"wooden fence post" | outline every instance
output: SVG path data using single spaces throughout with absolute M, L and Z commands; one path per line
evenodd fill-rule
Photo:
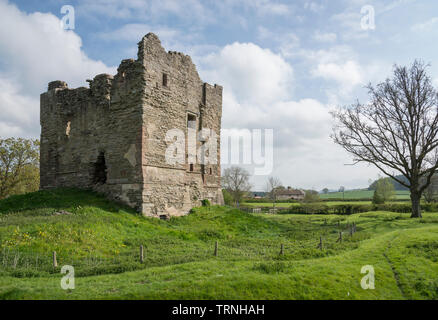
M 323 249 L 323 245 L 322 238 L 320 235 L 320 241 L 317 247 L 318 248 L 322 250 Z
M 53 254 L 53 266 L 55 269 L 58 265 L 57 264 L 56 251 L 54 251 Z
M 144 261 L 144 249 L 143 245 L 140 245 L 140 262 L 143 263 Z
M 342 242 L 342 231 L 339 232 L 339 237 L 336 242 Z
M 218 241 L 216 241 L 215 244 L 214 256 L 218 256 Z

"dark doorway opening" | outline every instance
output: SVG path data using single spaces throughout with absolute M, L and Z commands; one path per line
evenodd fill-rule
M 100 152 L 96 162 L 94 165 L 93 182 L 95 184 L 105 184 L 107 180 L 107 169 L 106 165 L 104 152 Z

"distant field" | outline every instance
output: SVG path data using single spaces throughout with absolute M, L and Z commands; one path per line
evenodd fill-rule
M 330 206 L 332 206 L 344 204 L 352 204 L 350 205 L 357 204 L 371 204 L 371 201 L 326 201 L 320 203 Z M 243 206 L 260 207 L 271 207 L 274 205 L 271 203 L 265 202 L 267 203 L 244 203 Z M 278 202 L 280 203 L 276 203 L 276 207 L 279 207 L 288 208 L 288 207 L 300 205 L 300 203 L 284 203 Z M 391 203 L 405 203 L 407 202 L 401 201 L 395 201 Z
M 373 191 L 367 190 L 363 189 L 365 190 L 355 190 L 345 191 L 344 195 L 344 199 L 368 199 L 373 197 Z M 320 194 L 320 198 L 323 199 L 338 199 L 343 198 L 343 193 L 341 192 L 331 192 L 327 194 Z M 409 199 L 409 195 L 410 195 L 409 191 L 396 191 L 396 199 L 400 200 Z

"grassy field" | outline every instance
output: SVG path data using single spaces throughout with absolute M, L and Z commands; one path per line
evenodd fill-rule
M 364 199 L 371 199 L 373 196 L 373 191 L 364 189 L 362 190 L 349 190 L 344 192 L 344 199 L 353 199 L 357 200 Z M 323 199 L 342 199 L 343 197 L 343 193 L 341 192 L 329 192 L 331 193 L 324 194 L 320 194 L 320 198 Z M 409 195 L 410 195 L 409 191 L 398 190 L 396 191 L 395 192 L 396 196 L 396 200 L 403 200 L 410 199 Z
M 325 201 L 320 203 L 328 206 L 332 206 L 346 204 L 352 205 L 359 204 L 357 205 L 366 204 L 370 204 L 373 202 L 369 201 Z M 265 202 L 261 203 L 243 203 L 242 205 L 246 206 L 255 207 L 273 207 L 273 203 L 271 202 Z M 276 205 L 277 208 L 287 208 L 293 206 L 297 206 L 301 204 L 300 202 L 295 203 L 277 202 Z M 393 201 L 390 203 L 408 203 L 405 201 Z
M 131 210 L 115 204 L 93 193 L 74 190 L 57 190 L 12 197 L 0 202 L 0 299 L 438 299 L 438 213 L 425 213 L 423 219 L 410 219 L 408 214 L 373 212 L 348 216 L 247 214 L 231 208 L 218 206 L 197 208 L 189 215 L 167 221 L 142 217 Z M 66 264 L 75 266 L 75 289 L 66 291 L 60 288 L 60 267 Z M 361 289 L 361 267 L 371 264 L 375 270 L 375 290 Z M 357 223 L 357 231 L 351 238 L 348 234 L 347 225 L 353 222 Z M 140 264 L 138 250 L 140 244 L 145 245 L 145 262 Z M 57 252 L 59 268 L 53 269 L 51 256 L 53 251 Z M 216 258 L 213 254 L 215 241 L 219 241 L 219 253 Z M 340 230 L 344 231 L 344 242 L 336 242 Z M 321 235 L 324 249 L 316 249 Z M 59 210 L 65 210 L 73 214 L 55 215 Z M 279 255 L 281 243 L 285 248 L 285 255 Z

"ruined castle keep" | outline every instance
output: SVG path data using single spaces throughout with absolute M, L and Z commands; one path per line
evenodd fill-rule
M 138 58 L 123 60 L 118 68 L 116 76 L 101 74 L 88 81 L 90 88 L 82 87 L 71 90 L 64 81 L 54 81 L 49 83 L 47 92 L 41 94 L 40 110 L 41 132 L 41 155 L 40 159 L 41 188 L 69 187 L 90 188 L 103 193 L 112 199 L 120 201 L 148 216 L 172 216 L 186 214 L 192 207 L 200 205 L 202 200 L 207 199 L 216 204 L 222 204 L 223 200 L 220 185 L 220 141 L 217 141 L 217 162 L 213 164 L 190 163 L 187 151 L 183 163 L 168 164 L 165 155 L 170 142 L 165 139 L 167 131 L 177 129 L 186 132 L 191 128 L 210 128 L 220 137 L 222 102 L 222 87 L 202 82 L 190 57 L 181 53 L 165 51 L 156 35 L 149 33 L 138 43 Z M 195 143 L 199 147 L 205 142 L 198 138 Z

